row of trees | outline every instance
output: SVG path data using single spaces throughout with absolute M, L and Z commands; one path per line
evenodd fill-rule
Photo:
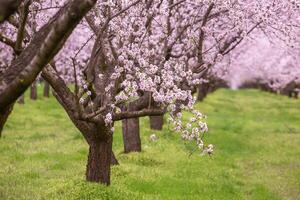
M 114 126 L 115 121 L 122 121 L 123 127 L 124 149 L 126 153 L 133 151 L 141 151 L 139 117 L 150 116 L 152 129 L 161 129 L 163 124 L 163 115 L 168 112 L 175 131 L 179 132 L 184 140 L 195 141 L 199 150 L 212 154 L 213 146 L 204 144 L 203 138 L 208 129 L 201 113 L 194 109 L 195 100 L 193 93 L 198 90 L 198 99 L 201 99 L 208 87 L 213 91 L 212 82 L 218 87 L 227 85 L 219 79 L 227 73 L 228 59 L 236 50 L 245 46 L 241 44 L 253 41 L 251 37 L 264 32 L 270 39 L 283 38 L 288 42 L 293 42 L 297 30 L 299 2 L 285 0 L 275 0 L 271 2 L 262 0 L 247 0 L 243 1 L 217 0 L 142 0 L 130 1 L 104 0 L 100 1 L 84 0 L 54 1 L 46 0 L 26 1 L 20 3 L 16 15 L 9 17 L 7 13 L 1 19 L 6 21 L 1 27 L 0 41 L 4 51 L 0 51 L 2 70 L 0 77 L 0 119 L 5 119 L 11 111 L 15 101 L 36 79 L 39 74 L 50 84 L 54 91 L 55 97 L 65 110 L 74 124 L 82 134 L 89 146 L 86 176 L 88 181 L 110 184 L 110 167 L 114 157 L 112 149 Z M 192 112 L 193 116 L 184 124 L 182 120 L 182 111 Z M 73 90 L 68 87 L 69 82 L 74 84 Z M 95 4 L 94 8 L 87 14 L 86 13 Z M 238 56 L 231 56 L 238 60 Z
M 270 40 L 267 36 L 262 35 L 255 40 L 255 47 L 252 42 L 243 44 L 247 47 L 242 54 L 231 55 L 233 56 L 237 56 L 238 59 L 233 59 L 230 69 L 228 73 L 232 78 L 230 79 L 231 83 L 234 88 L 245 88 L 249 87 L 256 88 L 272 92 L 296 97 L 299 89 L 300 89 L 300 70 L 299 66 L 300 62 L 299 56 L 300 50 L 300 43 L 298 35 L 291 45 L 285 45 L 288 43 L 277 39 Z M 253 56 L 257 59 L 251 59 L 250 56 Z

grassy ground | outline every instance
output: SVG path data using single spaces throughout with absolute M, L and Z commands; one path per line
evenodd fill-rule
M 198 104 L 198 108 L 209 116 L 208 120 L 210 131 L 207 140 L 216 146 L 215 156 L 211 157 L 201 157 L 197 152 L 189 156 L 194 147 L 190 144 L 184 142 L 166 126 L 162 132 L 154 132 L 159 136 L 158 142 L 151 142 L 147 139 L 154 131 L 150 131 L 147 118 L 141 120 L 142 132 L 143 152 L 126 155 L 122 153 L 122 141 L 119 123 L 114 136 L 114 149 L 121 165 L 112 168 L 112 185 L 108 187 L 84 182 L 87 149 L 87 145 L 79 133 L 68 119 L 65 113 L 53 98 L 40 100 L 34 102 L 27 100 L 25 106 L 16 105 L 14 111 L 7 124 L 0 143 L 0 200 L 47 199 L 79 199 L 186 199 L 219 200 L 248 199 L 259 200 L 268 199 L 272 200 L 281 199 L 300 200 L 300 101 L 289 99 L 284 97 L 252 90 L 236 91 L 220 90 L 210 96 L 202 103 Z

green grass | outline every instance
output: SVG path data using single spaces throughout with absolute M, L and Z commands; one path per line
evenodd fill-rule
M 112 183 L 110 187 L 85 182 L 85 169 L 88 147 L 80 134 L 72 124 L 63 110 L 56 102 L 54 98 L 39 100 L 35 102 L 27 100 L 24 106 L 16 105 L 3 133 L 3 137 L 0 141 L 0 200 L 47 199 L 74 199 L 78 200 L 89 199 L 176 199 L 227 200 L 242 199 L 265 200 L 287 199 L 292 200 L 300 199 L 300 101 L 287 98 L 254 90 L 233 91 L 225 90 L 218 90 L 196 106 L 208 116 L 209 133 L 206 139 L 209 143 L 213 143 L 216 147 L 214 156 L 200 156 L 198 152 L 188 156 L 194 148 L 193 144 L 183 142 L 177 134 L 172 132 L 166 125 L 162 132 L 154 132 L 159 136 L 159 140 L 151 143 L 148 138 L 154 131 L 150 130 L 147 117 L 141 120 L 143 149 L 142 153 L 123 154 L 121 131 L 118 123 L 114 137 L 114 150 L 121 165 L 112 168 Z

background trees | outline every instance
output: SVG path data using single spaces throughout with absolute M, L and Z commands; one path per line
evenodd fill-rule
M 248 41 L 243 44 L 243 53 L 233 53 L 232 57 L 238 56 L 231 61 L 228 73 L 228 79 L 233 88 L 244 87 L 255 87 L 272 92 L 289 94 L 288 93 L 297 88 L 297 84 L 300 76 L 299 71 L 299 37 L 293 43 L 293 47 L 287 45 L 277 38 L 270 38 L 264 35 L 259 35 L 254 44 L 253 41 Z M 249 56 L 253 56 L 257 59 L 253 59 Z

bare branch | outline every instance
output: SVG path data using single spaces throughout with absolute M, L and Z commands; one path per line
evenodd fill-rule
M 141 117 L 148 116 L 158 116 L 162 115 L 166 113 L 166 110 L 162 109 L 143 109 L 145 110 L 137 111 L 128 111 L 122 112 L 118 114 L 114 114 L 113 116 L 113 120 L 116 121 L 122 120 L 125 119 Z

